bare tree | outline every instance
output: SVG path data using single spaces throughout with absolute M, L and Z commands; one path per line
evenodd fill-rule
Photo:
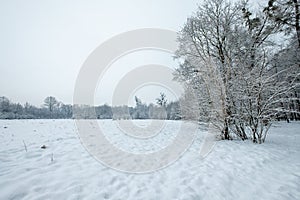
M 46 97 L 44 101 L 44 105 L 48 110 L 50 113 L 50 117 L 52 117 L 53 112 L 56 107 L 58 103 L 58 102 L 55 97 L 51 96 L 47 97 Z
M 164 93 L 160 93 L 160 97 L 158 98 L 156 98 L 156 102 L 159 106 L 166 107 L 167 103 L 166 95 Z
M 183 29 L 180 33 L 179 40 L 180 45 L 178 51 L 176 52 L 177 58 L 183 59 L 184 63 L 181 65 L 181 69 L 178 70 L 179 74 L 185 76 L 185 80 L 194 85 L 194 87 L 200 93 L 207 97 L 207 102 L 211 102 L 210 91 L 208 79 L 214 78 L 216 86 L 218 85 L 221 93 L 218 102 L 221 106 L 222 115 L 218 115 L 223 124 L 220 128 L 225 139 L 229 139 L 229 120 L 232 112 L 230 106 L 229 94 L 231 85 L 233 60 L 232 55 L 237 47 L 233 47 L 233 41 L 235 33 L 234 26 L 240 19 L 239 11 L 241 10 L 241 6 L 237 4 L 233 4 L 228 1 L 222 0 L 213 0 L 209 1 L 205 1 L 198 9 L 196 15 L 188 19 Z M 208 109 L 212 108 L 212 104 L 209 104 Z M 220 77 L 215 78 L 216 72 Z M 189 72 L 183 72 L 187 70 Z M 204 110 L 208 108 L 203 108 Z

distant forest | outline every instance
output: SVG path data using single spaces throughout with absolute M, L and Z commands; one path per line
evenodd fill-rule
M 0 97 L 0 119 L 76 119 L 145 119 L 161 119 L 178 120 L 182 119 L 180 108 L 179 101 L 172 102 L 168 102 L 164 93 L 161 93 L 159 98 L 156 99 L 156 104 L 151 103 L 148 105 L 142 102 L 141 98 L 135 97 L 135 101 L 136 105 L 132 107 L 126 105 L 120 106 L 111 106 L 106 104 L 97 106 L 81 105 L 75 105 L 65 104 L 59 101 L 55 97 L 51 96 L 45 98 L 42 107 L 37 107 L 28 103 L 26 103 L 23 105 L 19 103 L 14 103 L 10 101 L 7 97 Z

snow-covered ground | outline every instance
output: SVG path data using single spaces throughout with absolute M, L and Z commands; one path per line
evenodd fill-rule
M 1 120 L 0 125 L 0 199 L 119 199 L 141 200 L 152 199 L 250 199 L 300 199 L 300 123 L 296 122 L 275 124 L 271 129 L 265 144 L 257 145 L 247 141 L 218 141 L 210 153 L 204 158 L 200 158 L 200 150 L 207 131 L 203 128 L 198 129 L 196 139 L 192 145 L 182 157 L 170 166 L 154 172 L 143 174 L 134 174 L 117 171 L 105 166 L 94 159 L 85 149 L 78 138 L 76 126 L 74 120 L 15 120 L 9 121 Z M 176 121 L 168 121 L 159 134 L 153 136 L 148 144 L 137 144 L 121 134 L 114 120 L 99 121 L 106 130 L 107 136 L 123 149 L 137 151 L 154 151 L 169 143 L 172 139 L 180 122 Z M 144 125 L 145 121 L 137 121 L 134 123 Z M 46 145 L 47 149 L 42 149 L 41 145 Z

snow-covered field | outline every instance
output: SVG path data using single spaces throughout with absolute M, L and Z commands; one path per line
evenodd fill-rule
M 197 132 L 197 137 L 192 145 L 180 159 L 170 166 L 154 172 L 143 174 L 134 174 L 117 171 L 105 166 L 94 159 L 85 149 L 82 145 L 77 134 L 77 129 L 74 120 L 15 120 L 9 121 L 1 120 L 0 125 L 0 199 L 104 199 L 143 199 L 233 199 L 300 199 L 300 123 L 296 122 L 275 124 L 271 129 L 265 144 L 253 144 L 249 141 L 218 141 L 210 153 L 204 158 L 200 158 L 200 149 L 206 134 L 205 129 L 200 127 Z M 158 135 L 154 135 L 149 143 L 139 144 L 122 135 L 115 122 L 117 121 L 105 120 L 100 122 L 106 129 L 107 136 L 123 149 L 138 151 L 154 151 L 172 142 L 173 135 L 181 122 L 175 121 L 167 121 L 165 127 Z M 143 125 L 144 121 L 136 121 L 135 124 Z M 46 145 L 47 149 L 42 149 L 41 145 Z

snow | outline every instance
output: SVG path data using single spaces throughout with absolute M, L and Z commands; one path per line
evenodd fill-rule
M 251 141 L 217 141 L 210 153 L 203 159 L 200 155 L 201 147 L 207 133 L 205 127 L 199 127 L 196 138 L 192 145 L 179 160 L 167 167 L 150 173 L 138 174 L 121 172 L 110 168 L 100 163 L 89 154 L 82 145 L 77 134 L 77 129 L 74 120 L 0 120 L 0 199 L 144 199 L 255 199 L 299 199 L 300 195 L 300 123 L 296 122 L 288 123 L 279 122 L 272 127 L 265 143 L 260 145 L 251 143 Z M 124 149 L 140 152 L 149 151 L 156 151 L 170 143 L 180 122 L 176 121 L 168 121 L 159 134 L 153 135 L 149 143 L 138 144 L 134 138 L 131 142 L 128 136 L 120 133 L 115 121 L 107 120 L 99 121 L 110 134 L 106 136 Z M 145 121 L 134 121 L 142 127 L 146 124 Z M 41 145 L 46 145 L 46 149 L 41 149 Z M 27 148 L 26 153 L 24 142 Z

